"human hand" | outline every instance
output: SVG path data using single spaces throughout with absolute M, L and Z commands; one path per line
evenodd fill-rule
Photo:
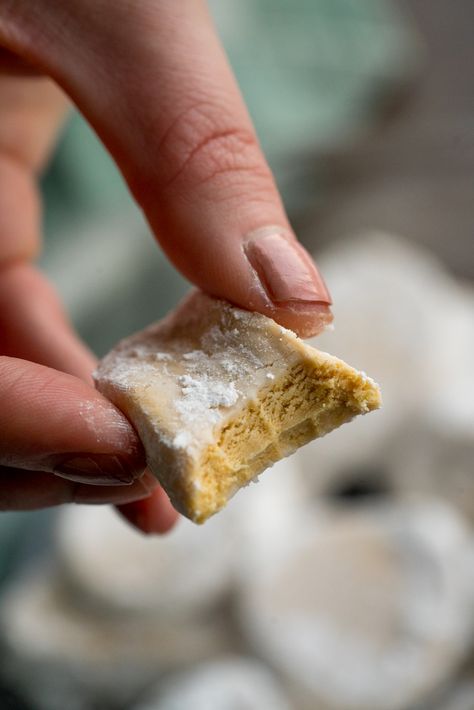
M 317 334 L 331 319 L 329 295 L 312 261 L 294 237 L 273 180 L 203 1 L 142 0 L 68 0 L 5 0 L 0 7 L 0 159 L 0 394 L 3 404 L 0 416 L 0 507 L 13 509 L 37 507 L 70 501 L 126 503 L 121 511 L 144 530 L 163 530 L 171 525 L 175 517 L 165 496 L 148 475 L 140 476 L 144 463 L 140 442 L 125 417 L 91 387 L 92 356 L 72 332 L 51 288 L 29 262 L 38 253 L 40 213 L 36 179 L 47 158 L 67 105 L 65 94 L 73 100 L 110 151 L 167 255 L 181 272 L 203 290 L 241 306 L 264 313 L 303 336 Z M 129 485 L 98 485 L 128 476 L 136 481 Z M 71 452 L 77 463 L 64 464 Z

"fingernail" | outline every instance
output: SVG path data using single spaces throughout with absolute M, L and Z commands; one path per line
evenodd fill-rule
M 308 303 L 331 304 L 331 298 L 323 280 L 310 257 L 302 246 L 270 228 L 265 228 L 250 234 L 244 244 L 244 251 L 270 299 L 276 304 L 296 302 Z
M 56 463 L 53 470 L 56 475 L 71 481 L 93 485 L 108 485 L 112 486 L 123 485 L 131 485 L 143 469 L 138 470 L 131 463 L 116 455 L 94 453 L 85 455 L 81 454 L 70 456 Z

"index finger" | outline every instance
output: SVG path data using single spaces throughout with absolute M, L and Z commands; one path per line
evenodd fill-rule
M 10 47 L 47 71 L 68 92 L 110 150 L 165 251 L 177 267 L 200 288 L 243 307 L 262 312 L 303 335 L 314 335 L 331 319 L 330 297 L 318 270 L 291 230 L 269 166 L 264 158 L 247 111 L 205 5 L 201 0 L 183 0 L 177 3 L 80 0 L 70 3 L 38 0 L 33 10 L 27 0 L 18 0 L 10 14 Z

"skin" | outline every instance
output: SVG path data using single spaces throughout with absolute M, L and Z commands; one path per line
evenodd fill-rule
M 68 502 L 115 503 L 126 518 L 145 533 L 161 533 L 171 528 L 177 517 L 164 493 L 144 467 L 144 454 L 134 430 L 121 413 L 94 390 L 90 374 L 96 363 L 93 355 L 75 335 L 51 285 L 33 265 L 41 244 L 41 207 L 37 181 L 48 160 L 71 101 L 79 108 L 110 152 L 161 245 L 174 265 L 196 286 L 243 307 L 263 312 L 303 336 L 316 334 L 331 317 L 327 297 L 308 296 L 308 282 L 317 277 L 298 274 L 299 262 L 309 259 L 300 248 L 294 262 L 278 255 L 278 240 L 266 238 L 265 243 L 274 255 L 253 250 L 260 262 L 284 271 L 272 275 L 271 284 L 295 284 L 282 299 L 270 297 L 242 248 L 247 237 L 272 224 L 290 246 L 296 243 L 271 173 L 260 148 L 249 117 L 203 1 L 199 0 L 67 0 L 4 0 L 0 5 L 0 400 L 0 510 L 31 509 Z M 76 461 L 78 453 L 100 463 L 100 476 L 78 467 L 78 475 L 57 471 L 58 462 L 70 456 Z M 118 481 L 110 474 L 118 460 L 131 481 Z M 298 294 L 298 282 L 305 283 L 306 293 Z M 291 261 L 292 274 L 284 272 Z

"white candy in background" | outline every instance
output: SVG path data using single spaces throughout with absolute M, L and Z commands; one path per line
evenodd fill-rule
M 238 542 L 234 550 L 237 573 L 241 565 L 246 563 L 249 547 L 252 551 L 252 557 L 259 557 L 264 565 L 268 551 L 284 543 L 295 527 L 299 527 L 301 517 L 314 511 L 314 502 L 308 498 L 306 486 L 304 482 L 299 458 L 294 455 L 279 461 L 261 475 L 256 483 L 252 483 L 238 493 L 223 512 L 223 516 L 227 516 L 237 535 Z
M 401 494 L 425 495 L 432 492 L 452 502 L 474 523 L 474 368 L 473 364 L 474 342 L 474 290 L 459 287 L 459 302 L 450 304 L 451 314 L 442 327 L 442 341 L 432 358 L 433 382 L 424 399 L 422 411 L 416 422 L 409 422 L 393 435 L 393 439 L 387 450 L 396 490 Z
M 448 294 L 442 294 L 450 313 L 439 329 L 439 348 L 432 356 L 433 386 L 429 392 L 426 406 L 432 426 L 445 431 L 447 435 L 468 436 L 474 442 L 474 287 L 460 284 L 452 292 L 452 298 L 448 302 Z
M 53 570 L 43 568 L 17 580 L 5 593 L 0 603 L 1 675 L 40 710 L 89 710 L 105 707 L 127 707 L 144 688 L 157 681 L 161 674 L 184 664 L 190 664 L 231 650 L 228 633 L 219 614 L 199 619 L 178 621 L 161 615 L 137 617 L 97 610 L 96 614 L 76 603 L 70 590 Z
M 18 686 L 42 710 L 91 710 L 99 702 L 124 706 L 164 673 L 234 650 L 236 640 L 226 596 L 234 584 L 238 567 L 247 556 L 250 547 L 263 561 L 267 549 L 286 538 L 304 508 L 300 474 L 292 459 L 284 459 L 263 475 L 260 482 L 241 491 L 227 509 L 201 527 L 182 519 L 171 533 L 162 537 L 146 537 L 135 531 L 110 508 L 103 506 L 70 506 L 60 512 L 56 532 L 56 556 L 54 570 L 34 571 L 29 579 L 18 579 L 0 602 L 0 635 L 3 646 L 1 672 Z
M 314 346 L 348 359 L 354 367 L 365 370 L 380 383 L 385 398 L 390 405 L 386 416 L 372 416 L 373 427 L 378 426 L 380 431 L 406 415 L 407 409 L 418 409 L 419 397 L 431 383 L 431 374 L 427 365 L 447 314 L 446 291 L 455 288 L 456 284 L 433 255 L 398 237 L 376 232 L 342 241 L 319 257 L 318 261 L 331 290 L 334 303 L 334 330 L 326 332 L 310 341 Z
M 386 477 L 387 483 L 409 494 L 412 486 L 428 494 L 444 494 L 449 484 L 450 468 L 455 469 L 461 457 L 463 471 L 474 473 L 474 371 L 472 364 L 474 345 L 474 291 L 458 283 L 432 254 L 400 238 L 380 233 L 371 233 L 340 242 L 318 259 L 334 299 L 335 329 L 312 340 L 313 345 L 347 359 L 356 367 L 367 371 L 381 384 L 383 407 L 371 417 L 354 421 L 297 453 L 311 489 L 316 493 L 325 492 L 340 480 L 356 477 L 366 469 Z M 437 469 L 449 483 L 440 489 L 435 481 Z
M 264 665 L 253 659 L 236 656 L 200 665 L 187 672 L 176 675 L 157 688 L 153 696 L 133 710 L 290 710 L 291 707 L 275 677 Z
M 197 526 L 182 517 L 171 534 L 161 537 L 147 537 L 137 532 L 122 520 L 112 508 L 93 506 L 76 506 L 63 509 L 58 522 L 56 540 L 61 571 L 84 598 L 110 611 L 141 614 L 149 612 L 175 617 L 192 616 L 205 611 L 220 601 L 230 589 L 235 576 L 235 568 L 247 545 L 258 546 L 285 536 L 299 516 L 303 506 L 307 504 L 297 461 L 291 458 L 281 460 L 261 476 L 257 484 L 251 484 L 232 500 L 227 509 L 209 520 L 202 526 Z
M 315 521 L 307 520 L 264 564 L 249 565 L 242 577 L 240 616 L 242 629 L 252 648 L 285 676 L 299 702 L 296 707 L 311 710 L 396 710 L 409 707 L 451 676 L 465 656 L 472 636 L 472 581 L 465 571 L 472 563 L 471 541 L 461 520 L 453 510 L 440 504 L 390 505 L 359 512 L 332 513 Z
M 110 506 L 69 506 L 60 512 L 56 532 L 56 567 L 53 574 L 39 572 L 26 582 L 20 579 L 0 605 L 0 618 L 6 649 L 2 672 L 18 683 L 42 710 L 89 710 L 100 701 L 114 705 L 134 701 L 140 692 L 164 673 L 187 663 L 199 662 L 217 653 L 232 650 L 232 641 L 219 607 L 232 583 L 234 537 L 231 526 L 217 517 L 201 528 L 181 519 L 174 532 L 162 537 L 146 537 L 130 527 Z
M 210 608 L 222 598 L 231 585 L 235 534 L 225 518 L 216 517 L 199 527 L 181 518 L 175 529 L 166 536 L 147 537 L 133 529 L 120 518 L 112 507 L 86 506 L 64 508 L 59 520 L 56 537 L 61 570 L 85 598 L 109 610 L 140 613 L 153 612 L 171 617 L 191 616 Z

